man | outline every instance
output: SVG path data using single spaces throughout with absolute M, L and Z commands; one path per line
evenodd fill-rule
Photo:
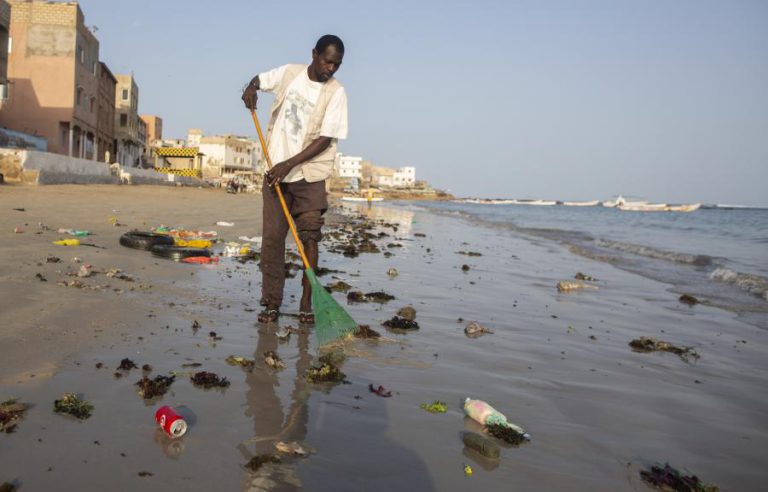
M 257 90 L 275 93 L 276 98 L 271 109 L 267 133 L 268 149 L 272 162 L 276 163 L 272 170 L 266 172 L 262 191 L 263 201 L 263 238 L 261 255 L 262 285 L 261 304 L 265 307 L 258 317 L 259 322 L 268 322 L 277 320 L 282 302 L 285 277 L 285 243 L 288 227 L 274 187 L 280 186 L 291 214 L 296 224 L 301 242 L 312 268 L 316 270 L 318 259 L 318 242 L 321 238 L 322 217 L 328 206 L 324 181 L 331 175 L 338 141 L 347 137 L 347 99 L 345 89 L 333 76 L 340 67 L 344 54 L 344 43 L 335 35 L 323 35 L 312 51 L 312 63 L 308 65 L 285 65 L 253 77 L 243 93 L 242 99 L 249 110 L 256 110 Z M 314 319 L 311 306 L 311 290 L 308 279 L 304 275 L 299 317 L 299 323 L 314 324 Z

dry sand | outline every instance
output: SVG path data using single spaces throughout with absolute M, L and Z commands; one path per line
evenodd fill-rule
M 117 245 L 117 237 L 128 228 L 146 229 L 160 223 L 216 230 L 228 238 L 259 233 L 259 197 L 206 190 L 141 187 L 16 187 L 0 187 L 0 233 L 3 321 L 0 333 L 0 400 L 14 395 L 33 406 L 15 434 L 0 435 L 0 480 L 17 480 L 25 490 L 508 490 L 645 491 L 637 470 L 650 463 L 668 461 L 728 490 L 758 490 L 767 477 L 766 333 L 713 307 L 681 305 L 665 285 L 569 253 L 558 245 L 423 212 L 379 207 L 359 211 L 398 225 L 397 233 L 379 242 L 394 255 L 362 254 L 358 259 L 323 253 L 320 265 L 344 271 L 334 276 L 365 292 L 384 290 L 398 298 L 386 304 L 346 304 L 342 294 L 334 294 L 359 323 L 372 325 L 393 341 L 353 343 L 343 368 L 351 384 L 328 387 L 308 386 L 302 377 L 317 349 L 311 332 L 303 328 L 286 343 L 276 340 L 277 325 L 254 325 L 260 281 L 256 265 L 228 261 L 204 267 L 172 263 Z M 504 447 L 500 461 L 491 463 L 463 448 L 459 432 L 479 426 L 464 418 L 458 401 L 468 396 L 486 400 L 532 434 L 532 441 L 517 448 Z M 120 267 L 151 286 L 150 291 L 90 292 L 56 285 L 74 255 L 101 268 Z M 154 366 L 153 375 L 176 371 L 179 377 L 163 400 L 143 403 L 133 385 L 142 371 L 117 379 L 111 374 L 124 356 Z M 272 452 L 275 440 L 299 440 L 314 452 L 308 458 L 287 458 L 253 473 L 242 466 L 255 453 Z M 672 354 L 631 352 L 627 342 L 644 334 L 695 347 L 702 358 L 689 364 Z M 172 442 L 156 429 L 152 415 L 160 404 L 180 406 L 191 423 L 189 434 Z M 35 234 L 38 220 L 50 226 L 89 229 L 97 233 L 90 240 L 109 249 L 53 247 L 54 233 Z M 52 413 L 52 401 L 66 391 L 80 392 L 96 406 L 93 417 L 82 423 Z M 189 361 L 227 377 L 233 384 L 223 391 L 197 389 L 188 382 Z M 408 303 L 416 307 L 420 330 L 401 335 L 378 325 Z M 554 286 L 580 270 L 601 279 L 598 290 L 559 294 Z M 249 374 L 224 362 L 228 354 L 255 358 L 257 368 Z M 467 321 L 476 319 L 495 332 L 473 340 L 462 333 Z M 260 364 L 266 350 L 276 350 L 288 366 L 280 372 Z M 299 278 L 288 280 L 286 312 L 295 312 Z M 437 399 L 448 403 L 448 414 L 431 415 L 418 407 Z M 383 385 L 394 392 L 392 399 L 368 393 L 368 384 Z M 212 226 L 218 219 L 236 222 L 233 230 Z M 48 253 L 62 257 L 62 264 L 44 264 Z M 113 215 L 128 227 L 116 229 L 107 222 Z M 280 326 L 296 325 L 295 317 L 283 316 Z M 475 469 L 471 478 L 463 475 L 465 463 Z M 471 257 L 456 253 L 470 249 L 483 255 Z M 196 333 L 189 327 L 195 319 L 202 325 Z M 125 289 L 123 282 L 110 280 L 110 286 Z M 393 278 L 386 273 L 392 266 L 400 272 Z M 49 282 L 34 278 L 39 271 Z

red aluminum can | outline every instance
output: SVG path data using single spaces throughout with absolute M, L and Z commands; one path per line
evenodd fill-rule
M 159 408 L 156 412 L 155 417 L 158 424 L 169 437 L 176 438 L 183 436 L 186 432 L 188 427 L 187 424 L 179 414 L 171 407 L 166 405 Z

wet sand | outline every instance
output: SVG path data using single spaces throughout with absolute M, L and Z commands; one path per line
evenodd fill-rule
M 260 197 L 209 190 L 106 186 L 20 188 L 0 187 L 0 274 L 4 304 L 0 344 L 0 400 L 13 396 L 33 406 L 14 434 L 0 435 L 0 482 L 17 480 L 24 490 L 380 490 L 648 490 L 637 476 L 642 465 L 667 461 L 727 490 L 756 490 L 767 477 L 766 333 L 714 307 L 681 305 L 667 286 L 569 253 L 559 245 L 432 214 L 380 207 L 358 209 L 372 218 L 398 224 L 396 235 L 380 241 L 394 256 L 362 253 L 357 259 L 325 253 L 320 265 L 345 271 L 334 275 L 365 292 L 383 290 L 397 297 L 386 304 L 347 304 L 343 294 L 333 294 L 358 322 L 379 329 L 390 341 L 358 341 L 346 347 L 349 357 L 342 367 L 351 384 L 323 387 L 308 385 L 301 377 L 317 352 L 312 332 L 303 328 L 286 343 L 276 340 L 277 325 L 255 325 L 260 278 L 255 262 L 242 265 L 226 259 L 214 267 L 177 264 L 117 245 L 119 234 L 133 227 L 144 229 L 160 223 L 215 230 L 227 239 L 259 234 Z M 463 417 L 459 403 L 466 396 L 486 400 L 532 434 L 532 441 L 517 448 L 503 448 L 499 462 L 488 462 L 462 447 L 460 431 L 479 427 Z M 107 282 L 124 293 L 87 291 L 56 286 L 74 255 L 101 268 L 120 267 L 152 288 L 132 292 L 117 279 Z M 124 356 L 154 367 L 153 375 L 178 371 L 177 380 L 162 399 L 145 405 L 134 385 L 142 370 L 116 380 L 114 370 Z M 288 458 L 252 473 L 242 466 L 256 453 L 273 452 L 274 440 L 299 440 L 314 451 L 308 458 Z M 634 354 L 626 344 L 638 336 L 652 336 L 695 348 L 702 358 L 690 365 L 671 353 Z M 156 429 L 153 412 L 161 404 L 180 406 L 190 421 L 189 433 L 172 442 Z M 65 391 L 79 392 L 96 407 L 92 418 L 81 423 L 53 413 L 51 403 Z M 91 241 L 109 249 L 52 246 L 57 233 L 34 234 L 39 220 L 51 227 L 93 229 Z M 420 330 L 399 335 L 378 325 L 407 304 L 416 308 Z M 185 372 L 208 369 L 228 378 L 232 385 L 223 391 L 195 389 Z M 579 271 L 598 277 L 600 290 L 558 294 L 554 285 Z M 462 331 L 469 320 L 478 320 L 496 333 L 469 340 Z M 288 366 L 279 372 L 261 365 L 263 351 L 276 350 Z M 299 278 L 287 279 L 287 313 L 298 311 Z M 229 354 L 257 359 L 252 374 L 224 362 Z M 448 413 L 433 415 L 418 408 L 437 399 L 448 403 Z M 393 390 L 393 398 L 381 398 L 367 391 L 369 382 Z M 62 258 L 62 263 L 36 265 L 50 253 Z M 234 229 L 213 226 L 216 220 L 235 221 Z M 107 222 L 113 215 L 128 227 L 116 228 Z M 279 324 L 297 326 L 296 319 L 285 315 Z M 475 469 L 471 477 L 463 476 L 464 463 Z M 457 251 L 478 251 L 483 256 L 458 255 Z M 181 367 L 190 362 L 202 363 L 198 370 Z M 394 278 L 385 273 L 394 266 L 400 273 Z M 214 342 L 208 335 L 212 330 L 223 339 Z M 194 319 L 202 326 L 195 332 L 190 328 Z M 34 278 L 41 271 L 49 282 Z

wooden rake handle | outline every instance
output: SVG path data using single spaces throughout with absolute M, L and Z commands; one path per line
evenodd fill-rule
M 286 204 L 282 191 L 280 187 L 280 183 L 276 183 L 274 187 L 278 195 L 280 203 L 295 241 L 305 269 L 311 269 L 311 266 L 306 256 L 302 243 L 299 238 L 297 230 L 294 222 Z M 273 165 L 269 154 L 266 142 L 264 137 L 255 111 L 251 109 L 251 115 L 258 134 L 263 153 L 267 163 L 267 169 L 272 169 Z

